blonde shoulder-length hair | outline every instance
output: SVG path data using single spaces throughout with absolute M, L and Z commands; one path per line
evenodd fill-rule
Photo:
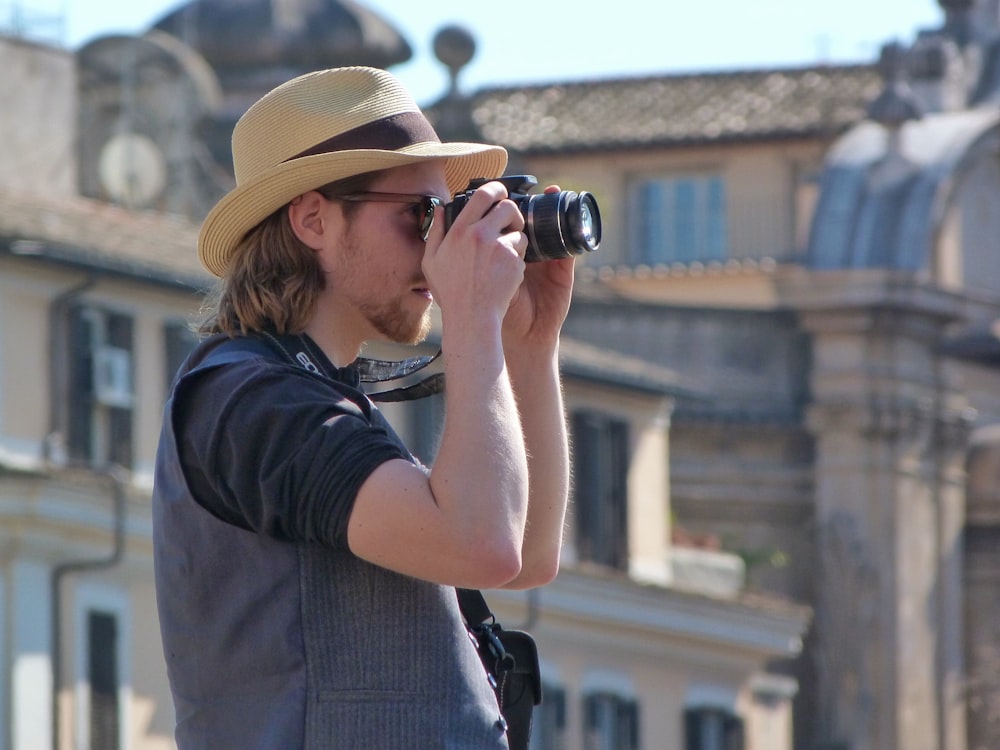
M 203 319 L 198 332 L 204 335 L 223 333 L 231 337 L 272 329 L 280 334 L 303 332 L 315 311 L 319 295 L 325 288 L 326 280 L 315 253 L 296 236 L 291 226 L 286 205 L 255 226 L 241 239 L 232 255 L 226 273 L 209 293 L 203 305 Z M 315 189 L 329 199 L 368 189 L 383 172 L 371 172 L 332 182 Z M 341 202 L 345 219 L 349 220 L 361 205 L 356 203 Z

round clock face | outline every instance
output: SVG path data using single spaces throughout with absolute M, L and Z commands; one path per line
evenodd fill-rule
M 101 185 L 113 200 L 123 205 L 135 208 L 149 206 L 162 194 L 167 182 L 167 166 L 161 150 L 152 139 L 145 135 L 133 133 L 121 133 L 111 137 L 100 151 L 98 169 Z

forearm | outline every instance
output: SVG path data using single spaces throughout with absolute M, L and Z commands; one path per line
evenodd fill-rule
M 508 366 L 520 417 L 528 460 L 529 482 L 529 503 L 522 552 L 521 575 L 507 585 L 512 588 L 527 588 L 545 584 L 557 574 L 562 543 L 569 490 L 569 447 L 556 344 L 550 352 L 528 356 L 508 356 Z
M 528 469 L 520 421 L 499 338 L 480 332 L 473 340 L 463 340 L 461 334 L 444 338 L 443 345 L 447 383 L 445 394 L 445 421 L 441 440 L 430 477 L 431 490 L 441 511 L 449 516 L 454 529 L 485 554 L 512 551 L 519 557 L 525 526 L 528 492 Z

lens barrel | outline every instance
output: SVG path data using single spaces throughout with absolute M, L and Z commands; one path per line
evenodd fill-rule
M 601 217 L 596 200 L 591 193 L 567 191 L 529 195 L 527 191 L 538 183 L 531 175 L 518 175 L 498 178 L 508 189 L 509 198 L 517 205 L 525 221 L 525 230 L 529 243 L 525 257 L 526 263 L 559 259 L 594 251 L 599 247 L 602 235 Z M 445 206 L 444 218 L 447 229 L 471 196 L 473 191 L 489 180 L 479 179 L 471 181 L 466 192 L 455 195 L 452 202 Z
M 578 193 L 571 191 L 511 198 L 517 203 L 525 220 L 525 231 L 530 242 L 525 257 L 526 262 L 553 260 L 594 251 L 598 248 L 601 238 L 601 221 L 596 201 L 590 193 Z

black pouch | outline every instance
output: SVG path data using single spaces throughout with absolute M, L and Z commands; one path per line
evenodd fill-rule
M 516 630 L 505 630 L 498 624 L 478 591 L 459 589 L 459 601 L 470 632 L 476 639 L 479 655 L 495 690 L 502 715 L 507 725 L 506 729 L 510 750 L 527 750 L 529 745 L 533 708 L 542 701 L 541 677 L 536 644 L 530 634 Z

